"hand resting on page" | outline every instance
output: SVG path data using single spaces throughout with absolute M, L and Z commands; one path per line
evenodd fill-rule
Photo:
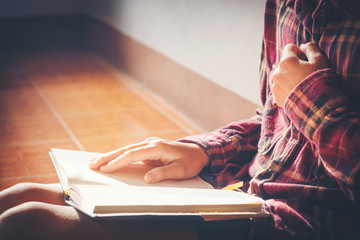
M 105 154 L 92 160 L 89 165 L 90 169 L 99 170 L 106 173 L 115 171 L 131 163 L 141 161 L 148 164 L 153 164 L 157 166 L 145 174 L 144 179 L 146 183 L 154 183 L 169 179 L 185 179 L 197 176 L 204 167 L 208 164 L 209 160 L 207 155 L 202 148 L 195 144 L 191 143 L 184 143 L 162 139 L 155 137 L 151 137 L 142 142 L 124 147 Z

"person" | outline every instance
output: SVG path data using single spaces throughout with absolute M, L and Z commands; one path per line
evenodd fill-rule
M 244 181 L 243 191 L 263 197 L 265 207 L 272 217 L 250 221 L 242 237 L 252 239 L 359 239 L 360 193 L 360 93 L 360 3 L 354 0 L 267 0 L 265 7 L 265 24 L 260 69 L 260 90 L 262 106 L 253 118 L 232 123 L 215 131 L 172 141 L 156 138 L 149 138 L 143 142 L 118 149 L 92 161 L 89 166 L 104 172 L 112 172 L 132 162 L 142 161 L 155 163 L 159 165 L 145 175 L 145 182 L 153 183 L 168 179 L 183 179 L 199 175 L 216 187 L 222 187 L 237 181 Z M 111 232 L 103 229 L 105 224 L 92 221 L 69 207 L 63 206 L 60 190 L 52 185 L 45 186 L 26 184 L 13 187 L 2 192 L 0 197 L 1 215 L 1 236 L 12 233 L 16 236 L 16 227 L 25 225 L 35 219 L 48 228 L 27 229 L 26 234 L 43 234 L 50 230 L 60 234 L 72 233 L 65 236 L 79 236 L 79 232 L 84 231 L 106 234 Z M 235 227 L 232 235 L 236 237 L 242 234 Z

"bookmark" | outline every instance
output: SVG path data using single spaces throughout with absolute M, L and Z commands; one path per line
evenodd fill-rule
M 68 201 L 70 198 L 69 189 L 65 189 L 67 190 L 64 190 L 64 195 L 65 201 Z
M 240 189 L 243 185 L 243 181 L 239 181 L 241 182 L 238 182 L 234 184 L 227 185 L 226 187 L 222 188 L 222 190 L 239 190 L 239 187 Z

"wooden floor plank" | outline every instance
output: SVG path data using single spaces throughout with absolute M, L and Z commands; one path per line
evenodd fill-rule
M 20 182 L 27 182 L 31 181 L 45 183 L 57 182 L 57 178 L 48 154 L 50 147 L 73 149 L 79 149 L 79 144 L 89 151 L 106 152 L 125 145 L 140 141 L 152 135 L 175 140 L 188 134 L 190 124 L 147 94 L 142 90 L 134 91 L 137 87 L 129 87 L 129 81 L 124 85 L 121 78 L 127 76 L 117 70 L 105 67 L 106 63 L 93 54 L 76 50 L 67 51 L 49 51 L 12 55 L 9 61 L 0 61 L 0 190 Z

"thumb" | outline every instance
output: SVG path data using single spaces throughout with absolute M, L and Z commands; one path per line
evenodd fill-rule
M 145 174 L 144 178 L 145 182 L 150 184 L 159 182 L 170 179 L 180 179 L 184 178 L 185 173 L 184 169 L 185 169 L 183 165 L 181 163 L 177 162 L 173 162 L 168 165 L 163 166 L 154 168 Z

